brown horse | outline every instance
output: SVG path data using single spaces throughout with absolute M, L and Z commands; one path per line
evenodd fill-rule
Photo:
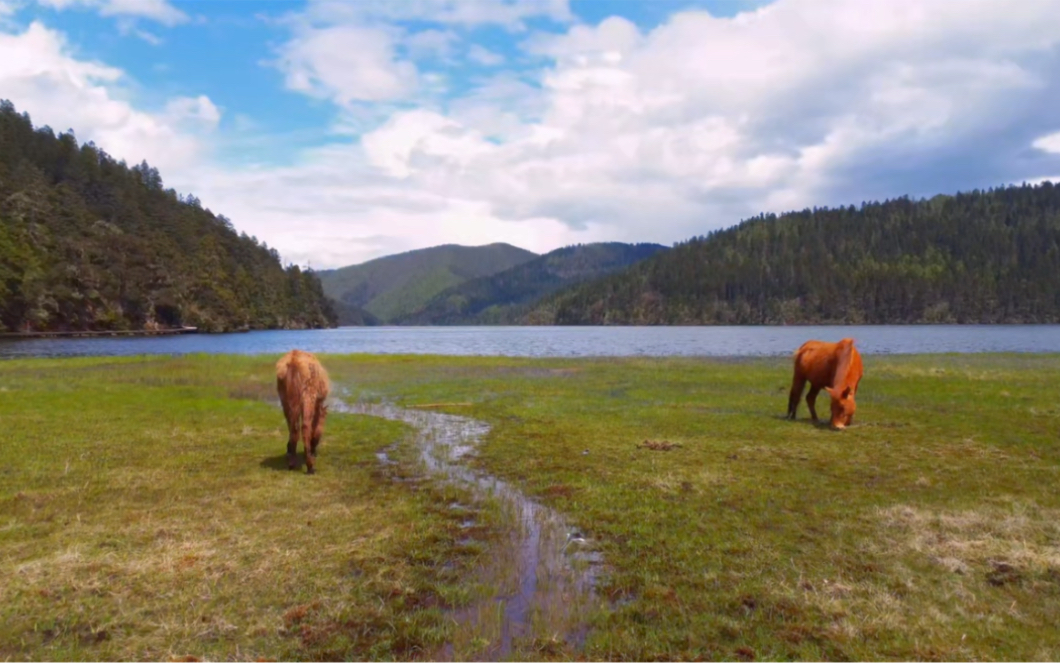
M 831 427 L 841 430 L 852 423 L 856 406 L 855 397 L 863 372 L 862 358 L 854 346 L 854 339 L 846 338 L 835 344 L 815 340 L 807 341 L 796 351 L 794 359 L 794 374 L 790 393 L 787 418 L 794 419 L 806 381 L 811 385 L 806 401 L 814 422 L 818 421 L 815 404 L 820 389 L 826 389 L 831 399 Z
M 297 449 L 300 432 L 303 444 L 308 475 L 315 472 L 315 459 L 323 432 L 327 411 L 325 401 L 329 392 L 329 381 L 326 371 L 313 354 L 295 349 L 285 354 L 276 364 L 277 389 L 289 430 L 289 440 L 287 446 L 287 457 L 289 469 L 295 469 L 297 465 Z

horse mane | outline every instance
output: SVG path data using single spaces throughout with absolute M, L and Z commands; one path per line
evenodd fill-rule
M 854 339 L 846 338 L 838 342 L 838 349 L 836 369 L 833 380 L 833 388 L 842 390 L 849 386 L 847 383 L 847 378 L 850 371 L 852 359 L 852 353 L 854 345 Z

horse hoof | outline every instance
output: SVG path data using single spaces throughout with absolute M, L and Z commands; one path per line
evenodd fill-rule
M 307 475 L 311 475 L 315 474 L 315 470 L 312 468 L 307 469 Z

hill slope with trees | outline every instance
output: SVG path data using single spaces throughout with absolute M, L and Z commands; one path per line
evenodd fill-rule
M 0 331 L 131 330 L 194 326 L 206 331 L 271 328 L 316 328 L 334 325 L 335 316 L 316 276 L 295 266 L 283 267 L 276 251 L 237 231 L 228 219 L 203 209 L 198 199 L 164 188 L 159 172 L 144 162 L 131 168 L 90 143 L 79 145 L 73 133 L 55 135 L 49 127 L 34 129 L 28 114 L 19 114 L 9 101 L 0 101 Z
M 448 288 L 474 278 L 494 274 L 537 257 L 535 253 L 504 243 L 495 243 L 489 245 L 472 247 L 449 244 L 382 257 L 360 264 L 319 272 L 325 295 L 346 305 L 345 311 L 361 309 L 379 322 L 388 323 L 401 318 L 424 306 L 431 298 Z
M 617 274 L 547 297 L 521 319 L 522 323 L 583 325 L 620 324 L 998 323 L 1060 323 L 1060 187 L 1047 183 L 1000 188 L 916 201 L 905 198 L 846 207 L 809 209 L 777 216 L 762 215 L 730 228 L 695 238 Z
M 498 273 L 470 280 L 439 293 L 420 309 L 396 321 L 400 324 L 451 325 L 514 324 L 535 301 L 556 290 L 612 273 L 668 249 L 660 244 L 630 244 L 611 242 L 574 245 L 558 249 Z

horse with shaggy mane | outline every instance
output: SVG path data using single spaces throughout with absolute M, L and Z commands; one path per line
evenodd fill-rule
M 329 392 L 329 380 L 326 371 L 313 354 L 295 349 L 284 355 L 276 364 L 277 389 L 289 431 L 289 440 L 287 446 L 287 457 L 289 469 L 297 469 L 297 448 L 300 435 L 303 443 L 308 474 L 314 474 L 317 449 L 322 437 L 327 411 L 325 402 Z
M 846 338 L 836 343 L 809 340 L 795 352 L 793 381 L 789 397 L 788 418 L 795 419 L 798 406 L 806 381 L 811 385 L 806 401 L 814 422 L 818 421 L 815 405 L 816 397 L 822 388 L 827 391 L 831 399 L 831 427 L 840 430 L 851 424 L 856 407 L 855 397 L 863 372 L 862 358 L 854 346 L 854 339 Z

